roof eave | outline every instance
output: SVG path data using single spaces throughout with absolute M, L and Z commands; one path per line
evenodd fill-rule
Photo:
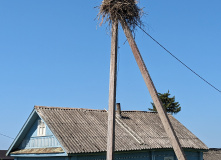
M 9 156 L 18 157 L 54 157 L 59 156 L 60 157 L 65 156 L 65 157 L 69 155 L 66 153 L 46 153 L 48 154 L 44 153 L 45 154 L 39 153 L 41 154 L 12 154 Z
M 33 121 L 33 124 L 35 120 L 38 116 L 38 115 L 35 109 L 33 109 L 31 113 L 23 126 L 17 135 L 13 142 L 10 146 L 6 154 L 6 156 L 9 156 L 10 152 L 17 147 L 19 147 L 17 146 L 21 143 L 21 139 L 23 139 L 25 135 L 26 132 L 27 134 L 28 130 L 30 124 L 30 127 Z

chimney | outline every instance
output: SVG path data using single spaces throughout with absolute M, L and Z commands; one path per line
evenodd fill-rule
M 121 107 L 120 103 L 117 103 L 116 106 L 116 116 L 117 118 L 121 118 Z

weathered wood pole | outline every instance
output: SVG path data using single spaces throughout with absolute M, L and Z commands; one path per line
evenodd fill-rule
M 133 37 L 130 29 L 125 21 L 121 21 L 121 24 L 128 41 L 129 44 L 131 48 L 137 63 L 145 82 L 154 103 L 158 112 L 159 116 L 161 120 L 165 130 L 171 142 L 176 155 L 178 159 L 179 160 L 186 160 L 184 152 L 177 137 L 172 125 L 164 108 L 163 107 L 162 103 L 158 96 L 158 94 L 150 76 L 147 69 L 145 64 L 140 53 L 135 41 Z
M 107 152 L 106 159 L 109 160 L 113 160 L 114 155 L 115 141 L 115 115 L 116 97 L 116 91 L 117 73 L 117 57 L 118 39 L 118 22 L 117 20 L 112 22 L 112 29 L 111 48 L 111 52 L 110 69 L 110 73 L 109 92 L 109 98 L 108 117 L 108 124 L 107 143 Z

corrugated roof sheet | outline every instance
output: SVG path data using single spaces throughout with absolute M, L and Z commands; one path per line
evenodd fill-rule
M 208 152 L 204 152 L 203 155 L 203 159 L 206 160 L 221 160 L 221 149 L 217 149 L 213 148 L 215 149 L 209 149 L 209 151 Z
M 43 119 L 61 144 L 63 146 L 67 153 L 82 153 L 99 152 L 106 151 L 107 129 L 107 112 L 104 110 L 92 110 L 88 109 L 66 108 L 51 107 L 35 106 L 36 111 Z M 144 149 L 171 148 L 173 148 L 169 140 L 157 113 L 148 112 L 142 111 L 121 111 L 122 118 L 117 118 L 116 123 L 115 151 L 141 150 Z M 207 146 L 171 115 L 169 117 L 182 146 L 182 147 L 186 148 L 199 149 L 208 149 Z

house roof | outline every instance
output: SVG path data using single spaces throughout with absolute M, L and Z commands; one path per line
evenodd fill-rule
M 106 151 L 107 129 L 107 111 L 103 110 L 98 110 L 70 108 L 47 107 L 41 106 L 35 106 L 35 109 L 38 114 L 45 122 L 67 153 L 86 153 L 101 152 Z M 115 144 L 115 151 L 122 151 L 137 150 L 152 149 L 173 148 L 166 133 L 164 129 L 160 119 L 157 113 L 142 111 L 121 111 L 121 118 L 117 117 L 116 119 Z M 183 148 L 196 149 L 208 149 L 206 145 L 201 141 L 192 133 L 184 126 L 179 122 L 171 115 L 169 113 L 169 118 L 173 126 L 179 140 Z
M 221 149 L 219 148 L 211 148 L 211 150 L 210 148 L 208 152 L 204 152 L 203 155 L 203 159 L 206 160 L 220 160 L 221 158 Z

